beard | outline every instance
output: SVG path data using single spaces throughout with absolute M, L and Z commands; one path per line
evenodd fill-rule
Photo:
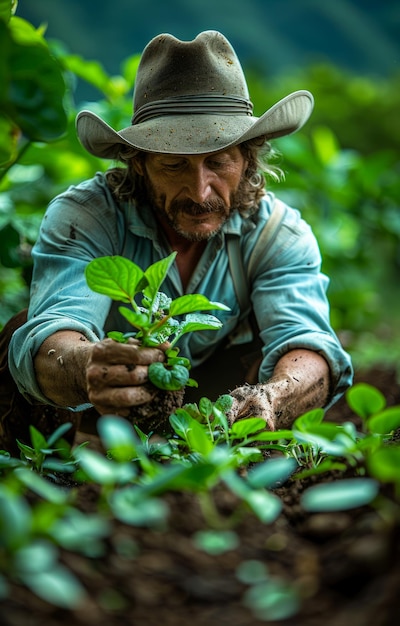
M 220 230 L 228 218 L 230 213 L 229 208 L 221 199 L 210 200 L 199 204 L 188 199 L 171 202 L 168 214 L 156 203 L 154 207 L 157 214 L 166 221 L 175 232 L 187 240 L 195 242 L 207 240 L 215 236 Z M 204 233 L 200 230 L 196 231 L 187 231 L 182 227 L 180 218 L 185 215 L 194 217 L 200 215 L 204 215 L 206 220 L 207 216 L 212 216 L 216 218 L 216 225 L 214 229 Z M 202 224 L 200 219 L 199 224 Z
M 167 214 L 164 208 L 165 204 L 165 196 L 157 196 L 156 192 L 146 173 L 144 175 L 147 201 L 154 210 L 161 222 L 167 223 L 175 232 L 186 240 L 194 242 L 207 241 L 216 235 L 228 219 L 234 209 L 230 208 L 236 206 L 239 192 L 231 194 L 230 203 L 229 207 L 221 198 L 209 199 L 203 203 L 195 203 L 190 199 L 176 200 L 171 203 Z M 209 229 L 204 233 L 201 229 L 188 231 L 181 226 L 181 218 L 187 216 L 197 216 L 199 215 L 205 215 L 204 222 L 209 215 L 215 217 L 216 224 L 214 229 Z M 198 224 L 201 226 L 201 219 Z

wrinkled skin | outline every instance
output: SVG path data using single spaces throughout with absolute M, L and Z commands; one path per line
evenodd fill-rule
M 128 416 L 130 407 L 144 404 L 152 400 L 156 392 L 148 384 L 148 366 L 155 362 L 162 362 L 165 358 L 164 350 L 167 344 L 154 348 L 142 347 L 137 340 L 131 339 L 127 344 L 117 343 L 109 338 L 92 344 L 82 334 L 72 331 L 60 331 L 47 339 L 42 345 L 35 359 L 35 367 L 38 383 L 43 393 L 50 401 L 61 406 L 77 406 L 84 403 L 91 403 L 100 414 L 109 413 Z
M 290 428 L 294 420 L 300 415 L 314 408 L 322 407 L 326 404 L 329 397 L 330 378 L 328 364 L 322 356 L 315 352 L 303 349 L 290 351 L 280 359 L 275 367 L 273 377 L 266 383 L 254 385 L 245 385 L 237 388 L 230 393 L 234 399 L 232 407 L 227 416 L 231 424 L 237 420 L 252 416 L 262 417 L 265 421 L 268 429 L 273 430 L 284 428 Z
M 136 339 L 130 339 L 128 344 L 120 344 L 110 339 L 106 339 L 94 345 L 86 368 L 87 390 L 89 400 L 101 415 L 112 412 L 124 416 L 129 416 L 129 407 L 142 405 L 148 403 L 155 397 L 157 389 L 148 383 L 148 365 L 155 362 L 162 362 L 165 358 L 163 349 L 142 347 Z

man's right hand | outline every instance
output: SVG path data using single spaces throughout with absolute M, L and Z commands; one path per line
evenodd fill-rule
M 129 415 L 129 407 L 141 405 L 151 401 L 155 394 L 146 384 L 148 380 L 148 367 L 151 363 L 164 361 L 165 357 L 162 349 L 150 347 L 142 347 L 137 340 L 131 339 L 125 344 L 116 342 L 111 339 L 105 339 L 92 345 L 91 354 L 88 361 L 86 369 L 87 390 L 89 402 L 93 405 L 100 414 L 112 413 L 122 415 Z
M 131 339 L 125 344 L 108 339 L 93 343 L 88 341 L 81 333 L 66 330 L 55 333 L 44 341 L 35 358 L 35 371 L 38 384 L 44 396 L 59 407 L 75 407 L 90 402 L 100 414 L 111 413 L 128 416 L 130 407 L 151 401 L 154 395 L 147 384 L 148 378 L 148 367 L 151 363 L 164 361 L 165 357 L 164 350 L 170 345 L 166 343 L 154 348 L 141 347 L 137 340 Z

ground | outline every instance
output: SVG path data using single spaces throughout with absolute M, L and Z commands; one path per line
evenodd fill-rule
M 239 581 L 235 572 L 240 562 L 255 559 L 266 564 L 271 575 L 295 584 L 302 599 L 300 611 L 293 617 L 284 621 L 270 621 L 266 623 L 294 626 L 387 626 L 399 623 L 400 613 L 399 591 L 400 587 L 399 520 L 393 523 L 368 506 L 344 512 L 320 514 L 307 514 L 300 508 L 299 497 L 303 489 L 311 483 L 288 482 L 278 492 L 284 503 L 284 512 L 273 524 L 264 525 L 249 513 L 236 529 L 240 539 L 239 546 L 219 556 L 211 556 L 194 546 L 193 534 L 205 527 L 197 497 L 186 493 L 174 493 L 167 496 L 171 512 L 168 528 L 163 531 L 135 528 L 117 523 L 104 555 L 97 559 L 88 559 L 71 552 L 63 553 L 63 560 L 78 576 L 89 592 L 89 599 L 81 608 L 73 611 L 58 609 L 36 597 L 24 588 L 14 584 L 10 598 L 2 603 L 0 622 L 6 626 L 60 626 L 65 623 L 75 626 L 145 626 L 261 626 L 267 622 L 259 620 L 242 601 L 247 585 Z M 393 371 L 376 368 L 372 371 L 357 373 L 355 380 L 369 382 L 383 392 L 389 405 L 400 404 L 400 388 Z M 221 515 L 227 515 L 235 507 L 234 496 L 219 487 L 213 495 Z M 93 487 L 83 486 L 80 495 L 81 508 L 87 512 L 95 509 L 96 493 Z M 343 400 L 328 412 L 328 418 L 340 422 L 351 418 L 351 413 Z

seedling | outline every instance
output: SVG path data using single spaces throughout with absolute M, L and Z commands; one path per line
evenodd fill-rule
M 230 310 L 224 304 L 212 302 L 203 294 L 188 294 L 172 299 L 159 290 L 168 273 L 177 253 L 173 252 L 169 256 L 154 263 L 144 271 L 132 261 L 120 256 L 107 256 L 92 260 L 86 268 L 85 275 L 89 287 L 94 291 L 107 296 L 114 300 L 129 304 L 130 306 L 120 306 L 118 310 L 135 330 L 126 334 L 116 331 L 108 332 L 108 337 L 120 342 L 127 342 L 132 335 L 144 346 L 156 346 L 165 342 L 170 344 L 166 352 L 166 363 L 154 363 L 149 366 L 149 379 L 157 387 L 167 390 L 177 390 L 189 386 L 197 386 L 196 382 L 189 377 L 190 360 L 179 355 L 179 348 L 174 346 L 185 333 L 202 330 L 217 330 L 222 327 L 221 321 L 214 316 L 199 311 L 220 310 Z M 140 304 L 136 303 L 141 295 Z

